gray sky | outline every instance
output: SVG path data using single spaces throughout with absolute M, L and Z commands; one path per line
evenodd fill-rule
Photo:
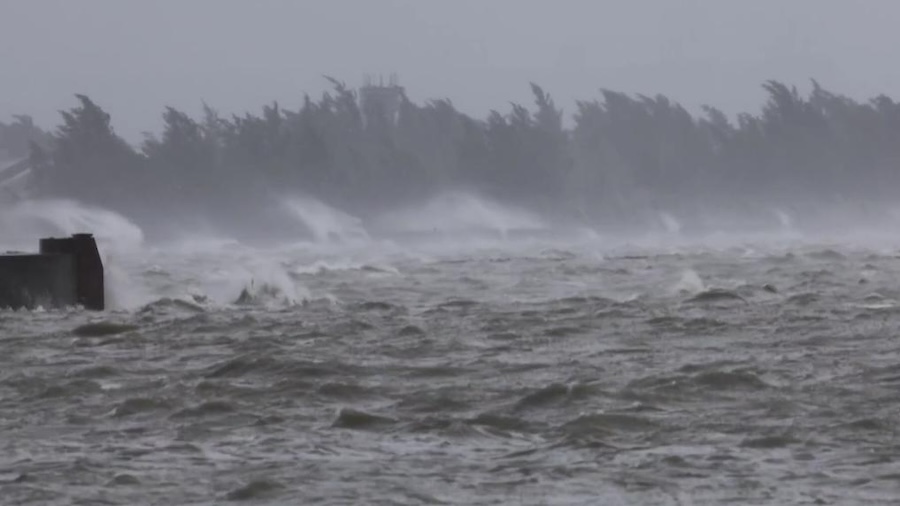
M 59 123 L 58 111 L 75 105 L 74 93 L 86 93 L 113 115 L 114 126 L 128 141 L 139 142 L 142 130 L 158 130 L 163 105 L 171 105 L 197 115 L 203 100 L 225 113 L 255 110 L 275 99 L 290 109 L 299 104 L 305 91 L 316 97 L 326 88 L 324 73 L 357 87 L 365 74 L 397 72 L 411 99 L 450 98 L 462 111 L 483 118 L 491 108 L 507 111 L 509 101 L 530 102 L 529 80 L 540 84 L 571 114 L 575 99 L 597 98 L 599 88 L 650 94 L 661 92 L 691 108 L 707 103 L 731 112 L 757 111 L 763 100 L 760 84 L 771 77 L 808 89 L 812 76 L 828 88 L 862 99 L 881 92 L 900 98 L 900 71 L 895 52 L 900 42 L 895 20 L 900 19 L 900 0 L 776 0 L 764 1 L 728 0 L 451 0 L 0 0 L 0 121 L 16 113 L 32 114 L 40 125 L 49 128 Z

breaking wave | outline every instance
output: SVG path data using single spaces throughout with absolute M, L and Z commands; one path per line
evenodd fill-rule
M 365 241 L 369 240 L 369 235 L 359 218 L 329 206 L 316 199 L 295 196 L 284 198 L 281 202 L 282 206 L 291 216 L 308 229 L 315 241 L 322 243 L 341 243 Z
M 126 217 L 112 211 L 64 199 L 46 199 L 44 200 L 24 200 L 0 210 L 0 234 L 5 242 L 11 242 L 18 248 L 24 246 L 28 249 L 33 249 L 36 238 L 51 236 L 65 236 L 83 232 L 92 233 L 104 250 L 113 250 L 133 249 L 140 247 L 144 241 L 144 234 L 140 227 Z

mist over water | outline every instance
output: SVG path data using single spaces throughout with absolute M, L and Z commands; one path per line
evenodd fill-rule
M 291 215 L 309 230 L 314 241 L 319 243 L 365 241 L 370 237 L 365 229 L 360 218 L 348 214 L 328 206 L 314 198 L 293 197 L 284 199 L 282 203 Z
M 0 491 L 9 504 L 74 502 L 217 504 L 240 499 L 256 503 L 527 504 L 661 504 L 782 503 L 887 504 L 895 497 L 893 409 L 897 352 L 892 340 L 900 328 L 900 241 L 876 230 L 799 231 L 788 209 L 761 209 L 768 221 L 756 230 L 691 232 L 675 212 L 661 211 L 645 233 L 615 234 L 560 222 L 471 193 L 455 192 L 361 217 L 305 196 L 277 201 L 293 232 L 265 246 L 207 232 L 149 239 L 129 216 L 69 200 L 19 201 L 1 212 L 3 246 L 33 251 L 40 237 L 90 231 L 98 237 L 106 269 L 109 310 L 97 314 L 74 308 L 0 313 L 4 453 L 0 458 Z
M 24 200 L 0 207 L 0 233 L 3 237 L 1 245 L 8 249 L 12 246 L 20 247 L 24 244 L 28 244 L 28 250 L 33 249 L 36 238 L 47 236 L 66 236 L 86 231 L 93 234 L 104 250 L 135 249 L 143 245 L 143 233 L 139 226 L 118 213 L 97 207 L 87 206 L 71 200 L 61 199 L 50 199 L 46 200 Z
M 116 137 L 107 114 L 87 97 L 64 115 L 64 128 L 50 136 L 22 119 L 13 131 L 33 136 L 27 171 L 0 177 L 0 250 L 34 251 L 41 237 L 93 233 L 104 260 L 108 310 L 96 313 L 77 308 L 0 309 L 0 496 L 5 504 L 219 504 L 234 501 L 273 504 L 891 504 L 895 499 L 899 442 L 894 427 L 900 318 L 900 217 L 893 196 L 898 104 L 884 97 L 856 104 L 816 86 L 808 99 L 780 83 L 766 83 L 770 98 L 759 116 L 743 115 L 734 125 L 713 109 L 696 118 L 670 100 L 603 91 L 603 101 L 579 102 L 573 129 L 563 129 L 562 113 L 536 84 L 534 112 L 520 106 L 478 122 L 456 111 L 448 100 L 413 105 L 396 85 L 359 95 L 335 80 L 334 91 L 293 111 L 272 103 L 258 116 L 223 118 L 207 107 L 200 121 L 169 107 L 164 113 L 165 131 L 136 150 Z
M 422 205 L 410 207 L 390 212 L 375 219 L 375 225 L 386 232 L 438 234 L 453 236 L 465 236 L 469 234 L 493 234 L 499 237 L 505 237 L 511 232 L 536 232 L 548 228 L 544 222 L 532 213 L 514 207 L 500 205 L 470 193 L 456 192 L 445 192 L 432 198 Z
M 512 245 L 534 247 L 534 241 L 545 242 L 548 225 L 532 213 L 500 205 L 474 195 L 458 192 L 440 195 L 418 207 L 409 207 L 371 217 L 366 221 L 308 197 L 287 197 L 279 201 L 285 217 L 302 226 L 285 232 L 280 239 L 261 246 L 225 236 L 212 235 L 204 228 L 193 234 L 181 227 L 169 239 L 146 241 L 140 227 L 126 217 L 113 211 L 66 200 L 23 200 L 5 207 L 0 215 L 0 248 L 6 251 L 35 252 L 39 238 L 65 236 L 86 231 L 95 235 L 105 265 L 110 306 L 115 309 L 134 310 L 161 298 L 228 305 L 235 303 L 242 295 L 269 297 L 278 302 L 294 305 L 310 298 L 309 292 L 296 278 L 298 273 L 362 268 L 372 262 L 395 257 L 427 258 L 499 249 Z M 574 241 L 597 235 L 578 235 L 570 235 Z
M 193 234 L 182 229 L 168 239 L 147 241 L 139 225 L 120 213 L 70 200 L 24 200 L 4 207 L 0 217 L 0 249 L 7 251 L 34 251 L 40 237 L 63 236 L 88 231 L 96 236 L 107 271 L 111 308 L 133 310 L 167 297 L 202 304 L 232 305 L 243 296 L 246 303 L 258 296 L 283 304 L 298 304 L 316 298 L 301 281 L 302 275 L 338 270 L 355 270 L 403 259 L 411 261 L 435 261 L 458 256 L 513 253 L 520 256 L 541 251 L 574 251 L 602 258 L 608 255 L 675 253 L 683 251 L 728 251 L 735 248 L 766 249 L 852 244 L 858 247 L 889 248 L 900 242 L 884 234 L 884 229 L 860 227 L 849 230 L 799 232 L 789 212 L 773 207 L 767 227 L 744 232 L 713 228 L 701 235 L 685 232 L 679 219 L 669 212 L 659 211 L 657 228 L 638 234 L 604 234 L 585 226 L 565 226 L 528 211 L 496 203 L 472 193 L 447 192 L 416 205 L 361 218 L 342 211 L 313 198 L 294 196 L 278 200 L 285 217 L 301 226 L 284 232 L 281 239 L 262 246 L 230 237 L 213 235 L 205 229 Z M 683 279 L 678 283 L 701 284 Z

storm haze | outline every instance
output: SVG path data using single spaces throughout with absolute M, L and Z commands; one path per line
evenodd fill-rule
M 0 0 L 0 502 L 7 504 L 454 504 L 661 504 L 897 504 L 900 439 L 897 432 L 900 305 L 900 67 L 896 63 L 900 1 L 504 0 Z M 91 245 L 91 255 L 67 254 L 67 245 Z
M 0 123 L 0 145 L 14 165 L 0 173 L 4 199 L 67 199 L 121 213 L 155 237 L 196 231 L 241 239 L 344 236 L 337 223 L 374 234 L 418 234 L 467 228 L 503 234 L 517 230 L 591 229 L 605 233 L 713 233 L 724 230 L 777 231 L 891 223 L 900 216 L 893 201 L 900 107 L 890 96 L 900 82 L 889 60 L 891 3 L 866 3 L 863 9 L 836 2 L 747 5 L 700 2 L 626 4 L 495 2 L 486 3 L 384 2 L 295 3 L 271 1 L 249 8 L 246 3 L 52 2 L 10 4 L 1 23 L 5 86 L 0 105 L 10 119 Z
M 71 106 L 74 93 L 84 93 L 105 107 L 115 119 L 116 131 L 131 143 L 142 142 L 142 132 L 161 129 L 160 110 L 167 105 L 199 115 L 203 100 L 226 114 L 255 110 L 274 100 L 289 108 L 301 104 L 303 92 L 316 96 L 329 87 L 321 75 L 331 75 L 355 87 L 365 74 L 398 74 L 413 101 L 447 97 L 464 113 L 480 118 L 510 102 L 529 102 L 528 82 L 536 82 L 553 95 L 568 115 L 577 100 L 595 96 L 599 88 L 652 95 L 663 93 L 694 111 L 706 103 L 731 114 L 757 110 L 765 98 L 759 84 L 771 78 L 807 88 L 811 78 L 856 99 L 900 93 L 900 70 L 892 63 L 898 36 L 894 26 L 900 5 L 888 0 L 856 2 L 802 0 L 790 2 L 677 1 L 601 2 L 574 0 L 552 3 L 518 0 L 433 2 L 387 0 L 375 2 L 347 0 L 328 2 L 201 0 L 186 2 L 154 2 L 137 0 L 39 1 L 4 1 L 0 18 L 0 122 L 15 114 L 31 114 L 39 125 L 49 129 L 58 122 L 58 111 Z

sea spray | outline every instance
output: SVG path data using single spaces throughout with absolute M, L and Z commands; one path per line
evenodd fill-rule
M 0 209 L 0 236 L 3 242 L 0 246 L 3 250 L 13 250 L 29 252 L 36 252 L 39 240 L 45 237 L 65 237 L 78 233 L 90 233 L 96 239 L 104 266 L 104 279 L 107 309 L 128 309 L 146 301 L 148 297 L 135 282 L 127 265 L 128 259 L 140 254 L 144 240 L 142 229 L 127 218 L 113 211 L 65 199 L 34 199 L 18 201 Z
M 659 212 L 659 218 L 665 230 L 668 234 L 677 235 L 681 233 L 682 229 L 682 225 L 680 221 L 674 216 L 670 213 L 666 212 Z
M 33 243 L 37 238 L 51 236 L 67 236 L 77 233 L 92 233 L 103 251 L 133 251 L 143 246 L 144 236 L 140 227 L 125 217 L 113 211 L 93 206 L 88 206 L 75 201 L 63 199 L 45 199 L 43 200 L 26 200 L 18 202 L 0 212 L 0 232 L 18 242 L 27 240 Z
M 311 298 L 310 293 L 306 288 L 294 281 L 281 263 L 273 261 L 264 261 L 259 260 L 243 264 L 235 271 L 236 277 L 232 280 L 243 285 L 234 301 L 253 302 L 268 305 L 292 305 L 301 303 Z
M 433 233 L 455 235 L 490 232 L 495 233 L 502 237 L 511 232 L 519 230 L 534 230 L 546 228 L 546 224 L 534 214 L 514 207 L 502 205 L 474 194 L 461 192 L 447 192 L 434 197 L 422 205 L 409 207 L 386 213 L 375 220 L 378 228 L 389 232 L 412 233 Z
M 699 274 L 693 269 L 688 268 L 683 270 L 680 274 L 680 278 L 674 284 L 671 289 L 672 294 L 695 294 L 700 293 L 708 289 L 708 287 Z
M 230 239 L 205 237 L 170 245 L 156 255 L 159 264 L 149 276 L 157 286 L 155 293 L 169 297 L 195 301 L 202 300 L 215 305 L 229 305 L 242 298 L 251 297 L 255 300 L 272 299 L 267 301 L 291 304 L 299 303 L 310 298 L 309 291 L 291 276 L 290 265 L 295 257 L 302 252 L 297 250 L 271 249 L 251 247 Z
M 308 229 L 315 241 L 322 243 L 339 243 L 364 242 L 369 240 L 369 236 L 360 219 L 330 206 L 316 199 L 296 196 L 282 198 L 281 203 L 283 208 L 295 219 Z
M 790 214 L 788 214 L 785 210 L 775 208 L 773 211 L 777 218 L 781 226 L 782 230 L 787 231 L 793 231 L 794 227 L 794 221 Z

